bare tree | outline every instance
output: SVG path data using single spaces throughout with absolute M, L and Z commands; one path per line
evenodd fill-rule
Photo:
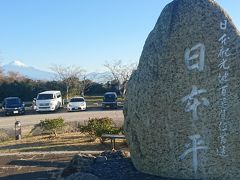
M 81 82 L 83 79 L 85 74 L 85 70 L 78 66 L 72 65 L 68 66 L 58 65 L 52 65 L 50 68 L 51 70 L 55 72 L 59 80 L 63 81 L 65 83 L 66 87 L 66 91 L 67 99 L 69 98 L 69 89 L 73 88 L 74 87 L 78 89 L 80 94 L 83 92 L 80 92 L 82 90 L 81 85 L 82 87 Z
M 128 81 L 133 71 L 136 69 L 137 65 L 136 63 L 127 64 L 123 64 L 121 60 L 116 60 L 110 63 L 108 62 L 107 61 L 104 65 L 109 71 L 110 72 L 112 76 L 112 80 L 117 81 L 119 88 L 119 90 L 122 96 L 124 95 L 126 90 L 127 84 Z
M 87 75 L 85 74 L 82 81 L 81 82 L 81 86 L 82 90 L 81 88 L 82 96 L 86 95 L 85 94 L 85 91 L 86 93 L 93 84 L 94 84 L 91 80 L 87 79 Z
M 3 81 L 5 77 L 4 78 L 5 74 L 4 76 L 4 71 L 2 67 L 0 65 L 0 83 L 3 82 Z
M 27 79 L 26 78 L 26 77 L 22 75 L 18 72 L 13 71 L 9 71 L 7 74 L 6 78 L 8 82 L 15 82 L 13 81 L 21 82 Z

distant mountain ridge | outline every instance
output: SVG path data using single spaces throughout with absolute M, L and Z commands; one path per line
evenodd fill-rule
M 17 60 L 9 63 L 10 64 L 3 65 L 3 69 L 5 73 L 7 73 L 11 71 L 13 72 L 17 72 L 21 74 L 22 75 L 34 80 L 53 80 L 55 76 L 55 74 L 51 72 L 40 70 L 34 67 L 30 66 L 27 65 L 18 60 Z
M 16 60 L 2 66 L 4 73 L 7 73 L 11 71 L 20 73 L 22 75 L 34 80 L 44 80 L 48 81 L 55 80 L 53 79 L 57 76 L 52 72 L 44 71 L 45 70 L 40 70 L 32 66 L 27 65 L 22 62 L 18 60 Z M 110 72 L 91 72 L 86 75 L 86 78 L 92 81 L 99 83 L 105 83 L 111 79 L 111 77 L 112 77 Z

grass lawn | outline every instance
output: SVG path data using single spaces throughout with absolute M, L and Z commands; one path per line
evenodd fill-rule
M 60 134 L 59 133 L 57 137 L 52 137 L 48 135 L 35 136 L 29 137 L 24 137 L 20 140 L 13 140 L 2 142 L 0 144 L 0 153 L 21 152 L 27 152 L 48 151 L 98 151 L 111 150 L 111 146 L 110 141 L 107 141 L 103 144 L 102 145 L 98 139 L 93 142 L 90 141 L 90 138 L 83 134 L 79 132 L 75 132 L 73 133 L 68 133 Z M 118 150 L 121 150 L 128 151 L 128 149 L 125 140 L 116 140 L 116 146 Z

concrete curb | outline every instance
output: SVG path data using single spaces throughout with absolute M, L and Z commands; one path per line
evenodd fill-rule
M 48 154 L 46 155 L 53 154 L 100 154 L 104 151 L 50 151 L 46 152 L 42 151 L 43 152 L 39 151 L 41 152 L 24 152 L 8 153 L 2 153 L 1 152 L 0 157 L 6 156 L 21 155 L 44 155 Z

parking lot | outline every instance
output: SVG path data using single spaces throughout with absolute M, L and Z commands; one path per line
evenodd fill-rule
M 55 112 L 50 112 L 38 113 L 30 108 L 26 108 L 26 113 L 25 115 L 5 116 L 1 111 L 0 116 L 0 128 L 14 128 L 14 124 L 16 121 L 20 121 L 22 125 L 22 127 L 31 126 L 38 123 L 42 120 L 54 118 L 61 117 L 65 120 L 65 122 L 77 121 L 82 124 L 90 118 L 101 117 L 111 117 L 117 126 L 121 126 L 123 123 L 123 115 L 122 108 L 118 108 L 117 110 L 110 110 L 112 109 L 106 110 L 101 109 L 103 108 L 97 107 L 90 107 L 92 108 L 88 108 L 86 111 L 70 112 L 66 112 L 68 111 L 64 108 Z

